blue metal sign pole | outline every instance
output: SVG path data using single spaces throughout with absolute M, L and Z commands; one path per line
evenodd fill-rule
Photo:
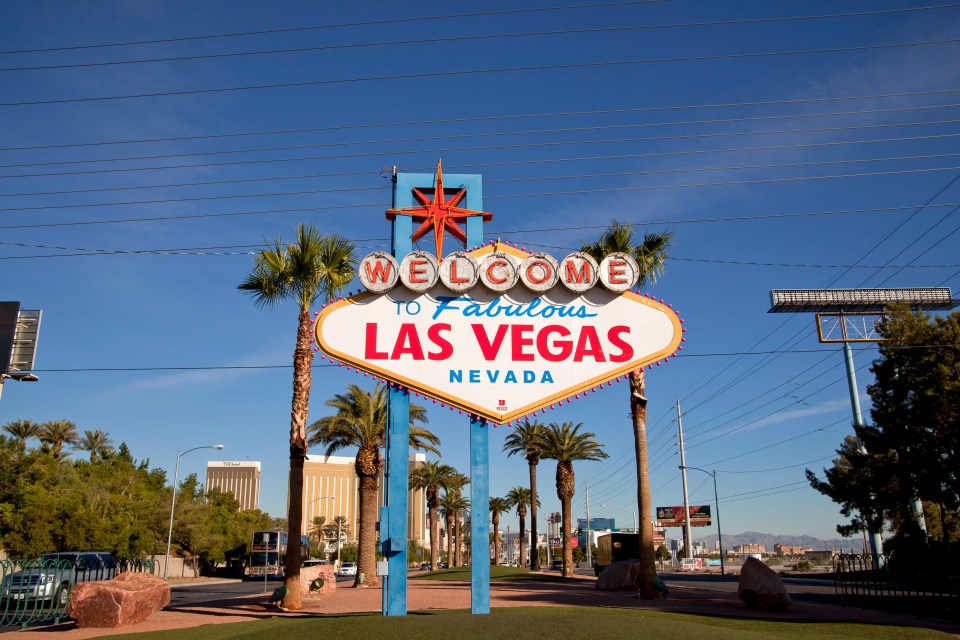
M 409 391 L 390 386 L 388 393 L 388 419 L 386 491 L 386 505 L 381 512 L 381 549 L 388 562 L 385 616 L 405 616 L 407 607 L 407 572 L 409 445 Z M 487 506 L 489 498 L 488 425 L 475 416 L 470 423 L 471 455 L 472 547 L 472 613 L 489 613 L 489 566 Z M 429 190 L 435 186 L 435 175 L 395 173 L 394 177 L 393 209 L 414 207 L 412 189 Z M 412 251 L 413 219 L 407 215 L 395 215 L 392 227 L 392 253 L 399 262 Z M 444 178 L 448 185 L 466 189 L 465 208 L 482 212 L 482 183 L 480 175 L 448 174 Z M 483 243 L 482 218 L 475 216 L 466 219 L 467 251 Z

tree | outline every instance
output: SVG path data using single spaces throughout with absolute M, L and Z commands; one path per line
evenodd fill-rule
M 84 436 L 77 440 L 74 449 L 82 451 L 86 451 L 90 453 L 90 462 L 95 462 L 98 458 L 105 458 L 112 454 L 113 450 L 112 442 L 107 433 L 98 429 L 93 431 L 87 430 L 84 432 Z
M 430 525 L 430 555 L 431 571 L 436 571 L 438 567 L 440 549 L 439 544 L 439 524 L 436 513 L 440 503 L 439 489 L 449 489 L 448 482 L 455 471 L 452 467 L 436 462 L 427 462 L 422 466 L 415 468 L 410 474 L 408 483 L 411 489 L 425 489 Z
M 327 533 L 327 524 L 325 516 L 319 515 L 321 516 L 314 516 L 310 524 L 309 535 L 313 540 L 318 551 L 322 553 L 325 552 L 324 544 Z
M 651 516 L 653 509 L 650 492 L 647 436 L 646 432 L 647 414 L 647 402 L 644 372 L 642 368 L 628 376 L 630 409 L 634 437 L 637 477 L 640 551 L 640 596 L 646 599 L 659 599 L 663 595 L 653 584 L 656 572 L 653 545 Z M 657 277 L 663 273 L 673 237 L 672 233 L 645 233 L 641 243 L 635 243 L 633 227 L 612 220 L 611 225 L 601 236 L 596 243 L 585 245 L 582 250 L 598 260 L 614 252 L 626 253 L 635 259 L 639 268 L 639 275 L 636 285 L 641 288 L 656 283 Z
M 489 510 L 491 514 L 491 521 L 493 526 L 492 533 L 494 542 L 493 557 L 493 565 L 500 565 L 500 538 L 498 529 L 502 513 L 508 512 L 511 506 L 509 502 L 506 498 L 498 497 L 489 497 Z
M 659 562 L 661 570 L 663 569 L 663 560 L 670 560 L 672 556 L 669 550 L 665 544 L 660 544 L 656 549 L 655 553 L 655 557 Z
M 66 420 L 56 420 L 42 423 L 38 436 L 39 440 L 43 443 L 49 446 L 51 452 L 54 458 L 60 460 L 63 456 L 62 447 L 66 444 L 71 445 L 78 439 L 78 435 L 75 424 Z
M 288 508 L 288 552 L 285 563 L 285 584 L 287 592 L 282 605 L 289 609 L 301 609 L 299 581 L 300 567 L 300 536 L 303 529 L 303 468 L 307 453 L 306 429 L 312 376 L 311 372 L 312 360 L 310 306 L 320 297 L 333 298 L 347 286 L 354 276 L 353 245 L 343 237 L 322 235 L 313 225 L 303 223 L 297 227 L 295 243 L 285 246 L 279 239 L 256 255 L 252 272 L 238 285 L 238 289 L 249 294 L 257 307 L 271 308 L 284 301 L 293 301 L 298 307 L 298 326 L 293 361 L 293 390 L 290 429 L 290 462 Z
M 600 460 L 608 457 L 601 444 L 593 440 L 595 434 L 590 432 L 579 433 L 583 423 L 575 425 L 568 422 L 561 425 L 550 423 L 545 430 L 542 458 L 557 460 L 556 479 L 557 495 L 561 502 L 562 524 L 562 540 L 563 576 L 572 578 L 573 560 L 569 536 L 571 532 L 571 501 L 575 491 L 575 479 L 573 462 L 581 460 Z
M 358 574 L 354 587 L 377 586 L 376 567 L 376 530 L 379 478 L 383 468 L 382 449 L 385 443 L 387 423 L 387 388 L 378 383 L 372 394 L 356 385 L 350 385 L 346 392 L 326 401 L 325 405 L 337 410 L 335 414 L 321 418 L 310 426 L 310 445 L 324 445 L 326 457 L 343 448 L 356 446 L 355 470 L 359 479 L 359 549 Z M 439 438 L 417 423 L 427 423 L 426 408 L 410 402 L 409 446 L 439 455 Z M 361 572 L 365 578 L 364 584 L 359 581 Z
M 531 512 L 531 524 L 533 547 L 538 548 L 538 534 L 537 509 L 540 504 L 537 492 L 537 469 L 541 456 L 544 426 L 540 423 L 525 421 L 519 425 L 507 436 L 503 449 L 508 453 L 508 457 L 518 454 L 522 455 L 527 459 L 530 477 Z M 540 553 L 533 553 L 531 557 L 530 570 L 540 570 Z
M 465 536 L 463 534 L 463 511 L 458 511 L 455 515 L 454 526 L 456 545 L 454 551 L 454 558 L 450 559 L 450 566 L 463 566 L 463 550 L 464 546 L 463 541 Z M 454 471 L 448 479 L 448 488 L 459 496 L 462 496 L 463 488 L 470 483 L 470 478 L 462 473 Z
M 3 425 L 2 429 L 13 437 L 16 441 L 19 448 L 20 456 L 24 455 L 26 447 L 26 441 L 32 438 L 39 438 L 40 426 L 32 420 L 16 420 Z
M 470 506 L 470 501 L 454 490 L 446 489 L 441 500 L 439 508 L 441 513 L 445 517 L 447 532 L 447 562 L 450 567 L 454 567 L 454 552 L 455 524 L 459 515 L 460 517 Z
M 520 557 L 519 566 L 526 567 L 526 536 L 525 521 L 527 510 L 527 505 L 531 503 L 531 490 L 526 487 L 518 486 L 509 490 L 506 497 L 511 507 L 516 507 L 519 520 Z

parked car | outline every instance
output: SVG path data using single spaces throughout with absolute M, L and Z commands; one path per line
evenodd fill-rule
M 357 565 L 352 562 L 343 562 L 340 567 L 337 575 L 342 577 L 347 576 L 357 576 Z
M 69 598 L 69 593 L 73 586 L 81 582 L 113 579 L 117 572 L 117 562 L 110 553 L 94 551 L 46 553 L 37 561 L 27 564 L 26 568 L 6 576 L 0 584 L 0 600 L 8 601 L 17 600 L 34 600 L 53 601 L 55 607 L 65 607 Z
M 419 566 L 419 570 L 430 570 L 431 568 L 431 563 L 429 562 L 422 562 Z
M 553 560 L 551 563 L 551 570 L 557 570 L 559 571 L 563 569 L 563 561 L 561 560 Z

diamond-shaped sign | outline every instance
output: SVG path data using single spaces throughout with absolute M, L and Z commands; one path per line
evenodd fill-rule
M 328 306 L 317 318 L 315 329 L 316 344 L 327 356 L 500 424 L 511 421 L 672 355 L 681 343 L 680 319 L 668 306 L 631 292 L 616 294 L 597 286 L 579 294 L 559 286 L 540 294 L 519 286 L 499 294 L 478 285 L 464 293 L 456 293 L 439 284 L 422 294 L 399 286 L 383 294 L 361 293 Z

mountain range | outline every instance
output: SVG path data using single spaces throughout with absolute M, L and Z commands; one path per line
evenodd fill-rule
M 807 546 L 817 550 L 826 548 L 850 552 L 851 548 L 855 554 L 862 551 L 863 545 L 861 538 L 821 539 L 806 535 L 782 535 L 750 531 L 746 531 L 738 534 L 723 534 L 723 545 L 726 550 L 742 544 L 763 544 L 768 552 L 772 553 L 775 544 L 780 544 L 792 546 Z M 702 541 L 712 547 L 718 537 L 714 534 L 694 537 L 694 542 Z

